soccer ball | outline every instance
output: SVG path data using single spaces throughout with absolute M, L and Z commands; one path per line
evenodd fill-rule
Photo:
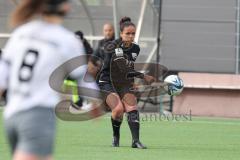
M 175 96 L 179 95 L 182 91 L 184 87 L 183 81 L 179 76 L 175 75 L 171 75 L 167 76 L 164 80 L 165 83 L 167 84 L 166 89 L 167 90 L 169 95 L 171 96 Z

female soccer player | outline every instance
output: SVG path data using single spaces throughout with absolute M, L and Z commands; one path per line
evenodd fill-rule
M 64 17 L 70 11 L 70 5 L 68 0 L 22 0 L 19 5 L 13 13 L 11 19 L 11 23 L 15 29 L 4 50 L 0 68 L 8 71 L 3 74 L 0 80 L 0 90 L 8 87 L 8 102 L 4 112 L 4 120 L 5 128 L 11 148 L 14 160 L 48 160 L 52 159 L 55 131 L 55 119 L 54 106 L 60 101 L 58 93 L 51 89 L 49 85 L 49 77 L 55 69 L 66 61 L 74 57 L 84 54 L 83 47 L 76 38 L 74 34 L 66 29 L 61 25 Z M 70 75 L 74 78 L 77 78 L 83 74 L 83 70 L 79 70 Z
M 112 147 L 119 147 L 120 132 L 120 128 L 124 112 L 127 112 L 128 122 L 132 135 L 132 147 L 135 148 L 145 149 L 146 148 L 139 140 L 139 113 L 137 109 L 137 102 L 136 97 L 129 89 L 133 87 L 134 77 L 141 78 L 150 83 L 156 79 L 154 77 L 150 76 L 134 71 L 134 63 L 140 51 L 138 44 L 133 43 L 135 35 L 136 29 L 135 25 L 131 21 L 130 17 L 123 17 L 120 22 L 120 39 L 115 40 L 109 43 L 104 47 L 105 49 L 103 69 L 101 71 L 99 82 L 99 86 L 101 90 L 105 90 L 109 92 L 106 98 L 106 102 L 112 111 L 112 116 L 111 118 L 113 130 L 113 138 Z

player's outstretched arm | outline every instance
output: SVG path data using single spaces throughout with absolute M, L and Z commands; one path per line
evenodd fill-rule
M 156 81 L 156 80 L 157 79 L 152 76 L 144 74 L 140 72 L 138 72 L 134 70 L 130 72 L 127 74 L 128 79 L 129 78 L 133 78 L 134 77 L 138 78 L 143 79 L 148 83 L 150 84 Z

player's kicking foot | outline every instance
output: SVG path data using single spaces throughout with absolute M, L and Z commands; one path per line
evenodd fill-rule
M 137 141 L 133 141 L 132 146 L 132 148 L 145 149 L 147 149 L 147 147 L 142 144 L 138 139 Z
M 112 147 L 119 147 L 119 136 L 113 136 L 112 145 Z

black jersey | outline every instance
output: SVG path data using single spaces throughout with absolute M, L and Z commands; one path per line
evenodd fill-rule
M 99 82 L 112 82 L 115 84 L 129 84 L 133 82 L 133 78 L 127 78 L 127 73 L 135 71 L 134 70 L 134 63 L 138 55 L 139 55 L 140 49 L 138 45 L 134 43 L 132 43 L 130 47 L 125 48 L 121 40 L 122 39 L 117 39 L 108 43 L 104 46 L 104 54 L 103 58 L 104 62 L 103 67 L 101 71 Z

